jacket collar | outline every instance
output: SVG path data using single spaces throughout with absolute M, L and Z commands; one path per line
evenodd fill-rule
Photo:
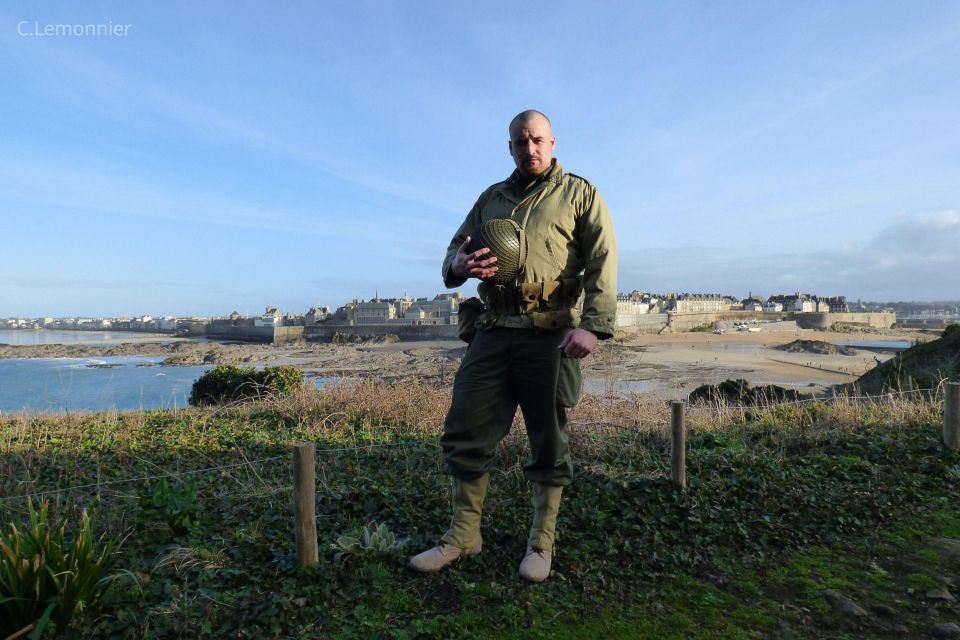
M 543 174 L 537 177 L 533 182 L 526 184 L 524 179 L 516 168 L 505 182 L 507 189 L 517 196 L 524 196 L 538 187 L 547 183 L 559 184 L 562 180 L 563 174 L 562 166 L 555 157 L 551 163 L 551 167 Z

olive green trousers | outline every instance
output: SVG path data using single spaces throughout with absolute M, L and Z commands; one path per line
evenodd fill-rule
M 559 345 L 569 329 L 550 331 L 494 327 L 478 330 L 455 377 L 452 404 L 446 418 L 441 441 L 445 471 L 458 478 L 472 480 L 491 470 L 496 446 L 509 433 L 518 405 L 522 412 L 530 441 L 531 459 L 524 467 L 524 476 L 529 481 L 564 487 L 572 481 L 573 469 L 568 442 L 566 408 L 575 405 L 579 398 L 581 378 L 579 361 L 561 356 Z

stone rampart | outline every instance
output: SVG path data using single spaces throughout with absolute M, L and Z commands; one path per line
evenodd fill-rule
M 630 315 L 623 318 L 618 316 L 616 330 L 617 334 L 623 334 L 627 335 L 640 334 L 657 333 L 663 330 L 667 325 L 668 315 L 664 313 L 656 314 L 642 314 Z
M 781 319 L 784 314 L 771 312 L 735 311 L 725 311 L 721 312 L 699 313 L 669 313 L 669 327 L 674 331 L 689 331 L 698 327 L 709 326 L 716 322 L 729 322 L 733 323 L 746 322 L 754 320 L 761 320 L 772 321 Z
M 278 327 L 243 325 L 235 325 L 228 322 L 214 322 L 207 325 L 206 334 L 208 338 L 254 342 L 277 343 L 302 342 L 304 338 L 304 327 L 300 326 Z
M 890 329 L 896 322 L 895 312 L 849 313 L 793 313 L 791 319 L 795 320 L 799 327 L 809 329 L 828 330 L 837 324 L 861 325 L 876 329 Z
M 903 328 L 936 329 L 943 329 L 949 324 L 955 323 L 956 321 L 940 317 L 932 317 L 930 318 L 911 318 L 897 321 L 898 326 Z
M 365 339 L 391 335 L 395 335 L 402 341 L 458 340 L 458 325 L 388 325 L 376 324 L 354 325 L 322 324 L 312 326 L 303 327 L 303 338 L 308 341 L 330 341 L 337 333 L 352 337 L 356 336 Z

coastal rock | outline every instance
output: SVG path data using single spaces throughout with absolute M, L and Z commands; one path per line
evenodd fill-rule
M 927 591 L 925 595 L 927 599 L 951 603 L 956 603 L 957 601 L 956 597 L 951 594 L 946 588 L 939 588 L 937 589 L 931 589 Z
M 836 614 L 846 618 L 865 618 L 869 617 L 868 612 L 861 606 L 851 599 L 838 592 L 832 590 L 824 592 L 824 597 Z
M 869 608 L 872 612 L 880 616 L 887 618 L 895 618 L 897 615 L 897 611 L 888 605 L 884 604 L 872 604 Z
M 692 403 L 699 402 L 706 402 L 711 403 L 722 402 L 741 405 L 765 405 L 776 402 L 793 401 L 813 397 L 810 395 L 801 393 L 795 390 L 776 385 L 769 385 L 751 386 L 748 381 L 741 379 L 727 380 L 716 385 L 701 385 L 688 395 L 688 401 Z
M 933 626 L 930 630 L 930 635 L 935 638 L 946 640 L 960 638 L 960 626 L 952 622 L 947 623 L 941 623 Z
M 939 538 L 933 541 L 933 547 L 941 554 L 945 556 L 955 558 L 960 557 L 960 539 L 948 538 Z
M 804 340 L 800 339 L 790 343 L 773 347 L 778 350 L 796 353 L 807 353 L 824 355 L 839 354 L 849 356 L 857 355 L 857 351 L 852 348 L 827 342 L 815 340 Z

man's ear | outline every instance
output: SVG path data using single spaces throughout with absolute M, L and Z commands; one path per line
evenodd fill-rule
M 508 150 L 511 156 L 512 156 L 512 141 L 508 141 Z

